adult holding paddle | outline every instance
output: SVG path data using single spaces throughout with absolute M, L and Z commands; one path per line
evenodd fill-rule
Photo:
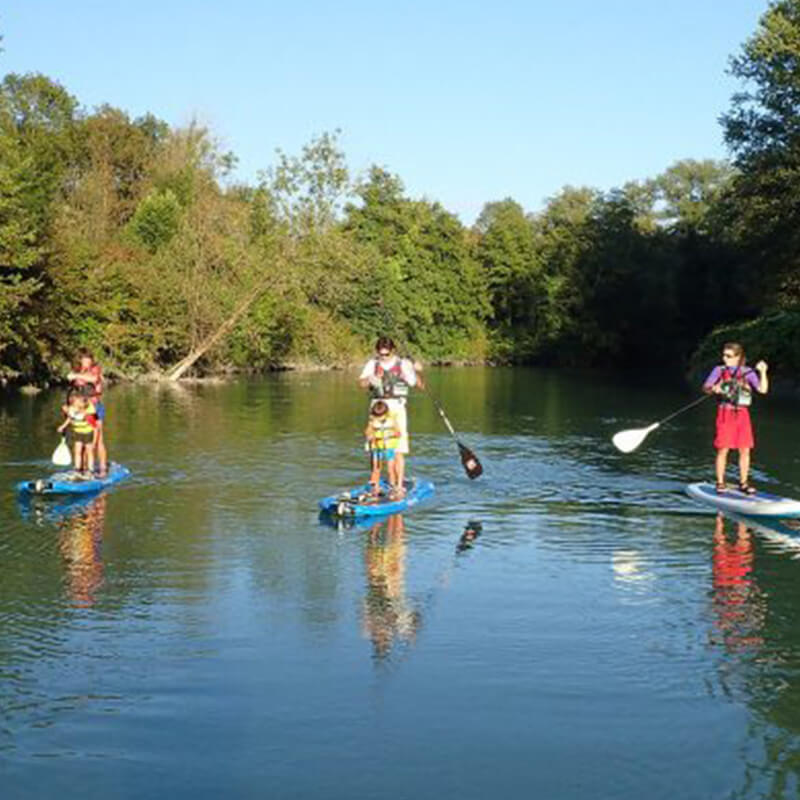
M 398 497 L 405 496 L 405 459 L 409 452 L 409 439 L 406 403 L 410 388 L 424 389 L 424 382 L 418 373 L 421 369 L 419 365 L 397 355 L 395 344 L 391 338 L 383 336 L 377 339 L 375 347 L 375 356 L 367 361 L 359 375 L 359 383 L 362 388 L 368 388 L 371 396 L 370 408 L 378 399 L 384 401 L 395 418 L 399 431 L 399 435 L 395 452 L 396 476 L 397 484 L 393 489 Z
M 755 494 L 757 490 L 749 484 L 750 455 L 754 440 L 749 410 L 753 391 L 766 395 L 769 387 L 766 362 L 762 360 L 755 365 L 755 369 L 746 366 L 744 349 L 740 343 L 729 342 L 723 345 L 722 353 L 723 363 L 713 368 L 704 382 L 703 391 L 709 395 L 716 395 L 718 399 L 714 445 L 717 451 L 715 462 L 716 490 L 720 494 L 726 491 L 725 476 L 729 449 L 739 449 L 739 491 L 749 495 Z
M 96 424 L 94 435 L 93 448 L 97 457 L 99 477 L 105 477 L 108 472 L 107 453 L 104 438 L 104 431 L 105 409 L 103 398 L 104 383 L 101 368 L 90 351 L 83 350 L 79 352 L 75 368 L 67 376 L 73 388 L 90 401 L 95 409 Z

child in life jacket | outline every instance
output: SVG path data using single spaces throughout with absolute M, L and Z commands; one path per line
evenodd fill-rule
M 718 395 L 719 404 L 717 412 L 714 445 L 717 451 L 715 464 L 717 493 L 726 491 L 725 478 L 728 453 L 731 448 L 739 450 L 739 490 L 747 494 L 753 494 L 757 491 L 749 484 L 750 453 L 755 444 L 749 410 L 754 390 L 762 394 L 768 392 L 767 364 L 763 360 L 758 362 L 753 370 L 746 366 L 744 349 L 740 343 L 730 342 L 723 346 L 723 364 L 713 368 L 703 384 L 703 392 Z
M 79 392 L 73 390 L 69 395 L 65 410 L 66 418 L 57 430 L 62 434 L 69 426 L 73 447 L 73 454 L 75 469 L 87 475 L 92 475 L 94 468 L 95 435 L 97 423 L 95 406 L 88 399 Z
M 371 471 L 369 482 L 374 496 L 379 494 L 380 481 L 383 464 L 386 464 L 389 480 L 394 494 L 397 490 L 396 450 L 400 436 L 400 430 L 396 418 L 384 400 L 375 400 L 370 409 L 368 423 L 365 430 L 365 434 L 370 455 Z

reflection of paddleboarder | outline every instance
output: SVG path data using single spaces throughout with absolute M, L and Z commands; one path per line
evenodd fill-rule
M 77 513 L 64 519 L 60 525 L 60 549 L 66 565 L 69 591 L 72 602 L 77 607 L 89 607 L 94 605 L 96 592 L 102 586 L 104 579 L 104 571 L 102 557 L 102 547 L 107 497 L 101 494 Z
M 406 548 L 403 515 L 397 514 L 375 524 L 367 534 L 364 554 L 367 588 L 363 611 L 364 632 L 372 643 L 374 655 L 381 660 L 387 658 L 396 643 L 413 643 L 421 622 L 421 615 L 411 607 L 405 592 L 405 568 Z
M 763 598 L 753 577 L 754 551 L 752 536 L 746 525 L 740 521 L 735 524 L 736 538 L 729 539 L 725 530 L 725 517 L 719 513 L 715 521 L 712 569 L 713 581 L 713 603 L 716 619 L 715 626 L 722 636 L 723 643 L 730 650 L 758 647 L 764 642 L 759 634 L 764 618 Z

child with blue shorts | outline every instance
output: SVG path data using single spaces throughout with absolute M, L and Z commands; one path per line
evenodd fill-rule
M 371 465 L 370 484 L 373 495 L 377 496 L 380 492 L 380 481 L 383 465 L 386 464 L 389 481 L 392 487 L 392 494 L 398 493 L 395 453 L 400 437 L 400 428 L 394 415 L 385 401 L 377 400 L 371 406 L 369 419 L 365 432 Z

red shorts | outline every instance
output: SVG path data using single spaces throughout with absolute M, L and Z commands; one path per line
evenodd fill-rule
M 716 432 L 714 443 L 715 449 L 728 448 L 740 449 L 742 448 L 754 448 L 754 439 L 749 411 L 746 407 L 736 407 L 721 405 L 717 409 L 716 426 Z

